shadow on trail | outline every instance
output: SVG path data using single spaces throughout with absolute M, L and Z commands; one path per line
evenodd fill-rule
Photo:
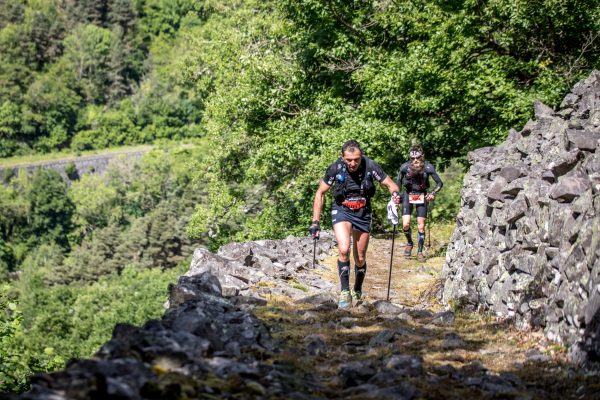
M 315 307 L 304 304 L 269 306 L 257 310 L 260 318 L 269 326 L 274 337 L 281 341 L 280 352 L 275 357 L 278 362 L 289 363 L 317 381 L 322 391 L 310 394 L 316 397 L 337 398 L 383 398 L 472 399 L 511 398 L 528 399 L 600 398 L 600 384 L 596 375 L 586 375 L 575 370 L 559 358 L 550 357 L 537 350 L 535 339 L 518 341 L 524 334 L 507 324 L 488 321 L 475 314 L 458 314 L 452 323 L 434 323 L 436 315 L 429 311 L 406 308 L 395 314 L 381 314 L 370 304 L 346 311 L 336 311 L 334 302 Z

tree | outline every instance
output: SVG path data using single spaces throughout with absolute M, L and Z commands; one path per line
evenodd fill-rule
M 131 261 L 123 258 L 118 250 L 124 239 L 121 235 L 121 231 L 118 225 L 113 224 L 103 228 L 98 228 L 91 234 L 83 238 L 82 242 L 76 247 L 71 252 L 62 264 L 54 267 L 51 274 L 48 274 L 45 279 L 47 283 L 54 285 L 65 285 L 74 282 L 84 283 L 95 282 L 103 276 L 110 274 L 117 274 Z
M 193 0 L 179 0 L 175 1 L 165 0 L 146 0 L 143 9 L 144 15 L 142 22 L 142 28 L 149 36 L 158 36 L 162 34 L 170 36 L 174 36 L 178 32 L 181 25 L 188 16 L 198 19 L 202 15 L 204 4 Z
M 119 27 L 123 33 L 123 36 L 129 36 L 135 29 L 138 22 L 138 15 L 132 0 L 112 0 L 109 5 L 108 18 L 109 23 L 114 26 L 115 25 Z
M 110 83 L 108 77 L 108 66 L 110 62 L 110 55 L 113 37 L 111 31 L 91 24 L 86 25 L 78 25 L 74 30 L 64 41 L 64 53 L 63 58 L 68 68 L 73 72 L 86 101 L 94 103 L 101 103 L 105 102 L 108 88 Z
M 72 26 L 79 24 L 91 24 L 103 27 L 107 27 L 108 20 L 109 4 L 110 0 L 66 0 L 64 6 L 70 18 Z
M 81 238 L 91 235 L 96 230 L 107 226 L 112 223 L 117 225 L 122 221 L 123 213 L 121 205 L 122 201 L 116 189 L 107 184 L 102 176 L 87 174 L 81 177 L 77 182 L 73 182 L 68 193 L 69 198 L 75 206 L 73 217 L 73 222 L 76 228 L 74 236 Z
M 77 115 L 81 102 L 81 98 L 74 89 L 76 82 L 74 75 L 69 73 L 62 62 L 58 62 L 48 71 L 39 75 L 29 87 L 25 95 L 25 105 L 23 106 L 22 125 L 24 129 L 34 131 L 31 135 L 36 139 L 41 140 L 38 144 L 38 150 L 48 151 L 64 144 L 73 131 L 77 121 Z M 44 141 L 45 137 L 53 139 Z
M 23 21 L 23 30 L 26 37 L 26 42 L 31 48 L 31 59 L 28 60 L 31 66 L 37 70 L 41 70 L 48 62 L 55 61 L 62 53 L 62 42 L 65 32 L 64 20 L 58 9 L 56 1 L 32 1 L 25 10 Z
M 127 260 L 134 265 L 145 268 L 172 268 L 176 265 L 185 257 L 189 256 L 192 252 L 192 242 L 187 238 L 186 227 L 188 219 L 187 215 L 192 210 L 181 207 L 176 200 L 162 202 L 150 213 L 134 221 L 119 250 L 121 259 Z
M 22 21 L 23 13 L 25 6 L 25 0 L 0 0 L 0 29 L 3 29 L 6 25 L 11 24 L 17 24 Z
M 0 104 L 0 157 L 9 157 L 14 151 L 18 144 L 21 121 L 19 106 L 7 99 L 4 103 Z
M 69 249 L 68 235 L 72 226 L 72 216 L 75 208 L 72 202 L 67 195 L 67 186 L 57 171 L 38 169 L 33 175 L 30 186 L 25 194 L 25 198 L 29 202 L 30 206 L 28 217 L 29 224 L 23 230 L 34 244 L 51 243 L 56 243 L 65 249 Z
M 23 93 L 31 80 L 31 70 L 27 60 L 30 56 L 30 50 L 22 40 L 23 31 L 21 26 L 13 24 L 9 24 L 0 30 L 0 54 L 2 54 L 2 58 L 0 58 L 0 102 L 10 101 L 19 104 L 23 97 Z
M 8 273 L 14 270 L 14 266 L 15 262 L 14 257 L 12 250 L 8 244 L 4 240 L 0 238 L 0 282 L 6 280 L 8 276 Z

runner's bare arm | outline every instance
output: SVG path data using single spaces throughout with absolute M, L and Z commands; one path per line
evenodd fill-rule
M 387 187 L 390 192 L 390 194 L 394 194 L 394 192 L 398 193 L 401 191 L 400 190 L 397 184 L 388 176 L 380 183 L 383 185 Z
M 325 193 L 329 190 L 331 186 L 326 184 L 323 180 L 320 184 L 316 192 L 313 204 L 313 216 L 312 221 L 319 221 L 324 201 L 324 197 Z

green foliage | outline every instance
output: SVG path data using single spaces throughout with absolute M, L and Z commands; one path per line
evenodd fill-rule
M 199 23 L 199 18 L 201 17 L 204 6 L 201 2 L 190 0 L 178 0 L 174 1 L 166 0 L 146 0 L 143 9 L 145 17 L 142 22 L 142 29 L 149 35 L 155 36 L 166 35 L 173 36 L 177 34 L 181 27 L 185 28 L 192 24 Z
M 464 160 L 467 151 L 501 142 L 510 128 L 524 124 L 531 115 L 535 98 L 556 105 L 569 87 L 598 63 L 599 3 L 589 0 L 551 0 L 536 2 L 535 6 L 514 0 L 479 2 L 426 1 L 360 2 L 305 0 L 279 2 L 274 10 L 262 4 L 249 20 L 243 7 L 220 18 L 224 30 L 232 20 L 244 27 L 226 36 L 219 64 L 211 59 L 212 37 L 207 33 L 214 14 L 196 31 L 203 51 L 195 65 L 206 65 L 213 74 L 213 88 L 205 102 L 204 125 L 207 137 L 219 148 L 203 176 L 208 185 L 208 202 L 199 205 L 188 230 L 195 237 L 208 237 L 215 244 L 266 234 L 275 238 L 291 233 L 304 233 L 311 216 L 312 197 L 327 165 L 337 158 L 341 142 L 353 138 L 363 143 L 366 154 L 380 163 L 386 172 L 394 178 L 411 142 L 421 142 L 440 171 L 449 167 L 451 159 Z M 452 166 L 447 173 L 448 181 L 436 204 L 435 218 L 450 219 L 458 207 L 460 167 Z M 386 190 L 380 190 L 375 200 L 375 227 L 384 228 Z M 218 74 L 223 64 L 236 73 L 235 86 Z M 203 76 L 185 71 L 184 78 L 207 87 Z M 586 17 L 576 23 L 573 10 L 586 10 Z M 268 31 L 260 29 L 269 24 L 273 27 Z
M 0 239 L 0 281 L 6 280 L 8 276 L 8 272 L 10 272 L 14 266 L 14 256 L 13 252 L 11 248 L 4 240 Z
M 17 144 L 18 132 L 20 131 L 21 119 L 18 105 L 8 100 L 0 105 L 0 157 L 4 157 L 10 155 L 16 150 Z
M 22 335 L 22 314 L 18 309 L 17 303 L 10 293 L 10 289 L 8 285 L 4 284 L 0 288 L 0 391 L 4 392 L 11 391 L 22 391 L 27 388 L 27 378 L 32 372 L 28 364 L 24 361 L 23 352 L 23 347 L 18 345 L 18 337 Z
M 88 106 L 80 119 L 79 123 L 83 129 L 74 135 L 71 141 L 71 148 L 80 151 L 92 149 L 100 149 L 108 147 L 139 143 L 145 141 L 139 126 L 136 125 L 136 118 L 131 101 L 125 100 L 119 104 L 118 109 L 110 110 L 106 110 L 101 106 Z
M 121 272 L 128 263 L 138 268 L 151 268 L 170 269 L 193 251 L 192 243 L 186 234 L 186 228 L 194 206 L 202 196 L 202 192 L 193 178 L 197 159 L 202 157 L 201 148 L 167 148 L 154 150 L 137 162 L 117 160 L 112 163 L 105 176 L 85 175 L 78 181 L 72 183 L 68 195 L 75 207 L 72 220 L 74 225 L 69 234 L 72 250 L 63 262 L 44 274 L 44 281 L 53 284 L 66 284 L 72 282 L 94 282 L 104 275 Z
M 52 284 L 68 284 L 72 282 L 91 282 L 96 281 L 101 277 L 108 274 L 120 272 L 128 261 L 122 258 L 119 251 L 122 239 L 121 232 L 118 226 L 114 225 L 110 225 L 103 228 L 98 228 L 82 240 L 80 244 L 72 250 L 62 263 L 54 266 L 51 271 L 46 272 L 44 278 L 45 282 Z
M 76 164 L 72 161 L 65 166 L 65 167 L 64 171 L 69 180 L 75 181 L 74 180 L 79 180 L 79 173 L 77 169 Z
M 167 293 L 167 285 L 183 272 L 181 268 L 172 269 L 165 272 L 157 269 L 143 271 L 127 266 L 120 275 L 108 275 L 92 285 L 78 285 L 45 287 L 33 265 L 23 271 L 23 277 L 18 286 L 21 298 L 17 301 L 10 302 L 0 297 L 0 341 L 2 345 L 0 352 L 0 373 L 2 377 L 0 390 L 20 391 L 27 388 L 26 378 L 33 373 L 53 371 L 64 366 L 65 361 L 73 358 L 90 357 L 104 343 L 109 340 L 114 326 L 119 323 L 140 325 L 148 320 L 160 317 Z M 9 307 L 11 312 L 4 312 L 4 307 Z
M 107 184 L 101 176 L 85 174 L 77 182 L 73 182 L 69 191 L 69 196 L 75 207 L 75 212 L 73 216 L 73 223 L 78 227 L 77 231 L 81 237 L 86 236 L 94 230 L 105 227 L 110 223 L 119 223 L 123 217 L 123 211 L 120 205 L 120 200 L 119 195 L 116 189 Z
M 25 103 L 22 109 L 24 113 L 23 120 L 24 130 L 31 132 L 34 140 L 36 134 L 41 137 L 36 146 L 39 150 L 48 151 L 65 143 L 67 138 L 63 132 L 72 132 L 76 123 L 78 110 L 81 99 L 73 86 L 76 78 L 63 63 L 57 63 L 49 71 L 38 76 L 28 88 L 24 98 Z
M 93 25 L 79 25 L 72 34 L 65 38 L 64 43 L 64 53 L 63 58 L 65 62 L 65 67 L 71 70 L 75 78 L 78 82 L 85 100 L 92 103 L 99 102 L 104 102 L 108 85 L 107 67 L 110 59 L 111 43 L 115 39 L 109 30 Z
M 185 233 L 189 218 L 187 214 L 192 210 L 184 207 L 176 200 L 162 201 L 154 210 L 143 217 L 135 220 L 126 236 L 120 249 L 121 257 L 138 267 L 149 268 L 172 268 L 183 259 L 183 254 L 191 254 L 193 250 L 192 244 Z
M 25 316 L 23 304 L 18 296 L 18 290 L 4 283 L 0 288 L 0 391 L 25 391 L 28 387 L 28 377 L 35 373 L 56 370 L 64 365 L 65 359 L 54 352 L 52 347 L 44 346 L 44 334 L 40 336 L 39 346 L 33 352 L 27 345 L 28 336 L 26 324 L 30 326 L 33 321 Z M 28 294 L 27 301 L 45 301 L 45 295 L 39 291 L 43 287 L 39 274 L 34 273 L 30 275 L 23 273 L 19 286 L 19 290 Z M 37 262 L 42 266 L 57 255 L 60 257 L 60 251 L 57 247 L 47 246 L 38 252 L 30 260 Z
M 47 242 L 56 243 L 66 249 L 69 249 L 68 234 L 71 229 L 72 223 L 71 218 L 74 211 L 74 206 L 67 194 L 67 187 L 61 176 L 55 170 L 46 170 L 38 169 L 32 178 L 30 186 L 25 194 L 25 198 L 28 202 L 30 206 L 28 225 L 22 229 L 34 244 Z
M 127 323 L 135 325 L 140 325 L 151 319 L 156 319 L 162 315 L 162 307 L 167 298 L 167 285 L 175 279 L 175 274 L 181 274 L 181 270 L 170 270 L 167 274 L 157 270 L 140 271 L 128 266 L 120 275 L 113 275 L 105 277 L 95 284 L 71 289 L 76 295 L 76 299 L 73 303 L 69 312 L 68 320 L 72 327 L 68 336 L 63 336 L 58 332 L 47 341 L 63 354 L 78 357 L 89 357 L 98 350 L 100 346 L 110 339 L 114 326 L 118 323 Z M 49 307 L 45 310 L 39 310 L 38 315 L 49 312 L 53 309 Z M 40 329 L 37 333 L 32 329 L 31 334 L 44 334 Z M 76 348 L 68 348 L 74 344 Z
M 461 190 L 463 186 L 464 171 L 461 165 L 455 159 L 440 176 L 444 184 L 443 188 L 438 194 L 432 207 L 431 216 L 433 221 L 438 222 L 438 221 L 445 222 L 449 221 L 453 222 L 459 211 L 461 206 Z

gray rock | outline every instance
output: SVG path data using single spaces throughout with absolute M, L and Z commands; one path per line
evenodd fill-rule
M 423 374 L 423 360 L 420 356 L 402 355 L 395 355 L 388 359 L 384 364 L 386 368 L 394 370 L 399 373 L 403 376 L 419 376 Z
M 365 384 L 345 390 L 343 393 L 343 397 L 369 399 L 379 399 L 402 400 L 409 400 L 414 398 L 419 394 L 415 386 L 407 382 L 403 382 L 396 385 L 385 387 L 380 386 L 388 386 L 389 381 L 381 385 Z
M 445 350 L 451 350 L 459 348 L 463 348 L 466 346 L 466 342 L 461 338 L 457 335 L 453 333 L 448 333 L 450 334 L 446 334 L 443 340 L 442 344 L 442 348 Z
M 379 314 L 398 314 L 402 312 L 403 312 L 403 308 L 383 300 L 379 300 L 375 302 L 372 304 Z
M 446 325 L 450 326 L 454 324 L 455 318 L 455 314 L 451 311 L 444 311 L 439 313 L 438 313 L 433 316 L 432 323 L 439 325 Z
M 390 330 L 383 330 L 373 337 L 369 342 L 369 346 L 374 347 L 379 346 L 383 346 L 387 345 L 394 340 L 395 334 L 395 332 Z
M 169 307 L 176 307 L 185 302 L 193 299 L 200 293 L 206 293 L 218 296 L 222 296 L 222 289 L 219 280 L 209 272 L 205 272 L 200 274 L 189 277 L 187 276 L 181 276 L 176 285 L 169 285 Z
M 569 142 L 570 148 L 576 148 L 582 150 L 590 151 L 594 151 L 598 148 L 599 144 L 600 137 L 600 133 L 591 132 L 582 130 L 567 130 L 567 138 Z
M 534 106 L 534 110 L 536 118 L 540 119 L 539 118 L 551 116 L 554 114 L 554 110 L 550 107 L 546 105 L 539 101 L 535 101 Z
M 327 345 L 324 336 L 319 334 L 314 334 L 308 336 L 304 339 L 305 349 L 308 354 L 315 355 L 322 355 L 326 353 L 327 349 Z
M 560 107 L 561 108 L 571 107 L 575 105 L 579 99 L 579 96 L 575 94 L 571 93 L 570 93 L 566 95 L 561 104 Z
M 498 176 L 500 176 L 505 179 L 507 183 L 509 183 L 522 176 L 523 175 L 520 168 L 517 168 L 512 166 L 508 166 L 503 168 L 498 172 Z
M 319 292 L 312 295 L 302 297 L 295 301 L 298 303 L 303 303 L 308 304 L 319 305 L 327 303 L 333 303 L 337 307 L 336 301 L 337 297 L 333 293 L 329 292 Z
M 433 318 L 434 314 L 433 312 L 427 309 L 420 309 L 414 308 L 416 309 L 412 309 L 409 311 L 411 315 L 415 318 Z
M 372 366 L 370 362 L 365 362 L 356 361 L 347 363 L 341 365 L 338 374 L 342 383 L 343 387 L 357 386 L 361 384 L 365 383 L 372 377 L 377 373 L 376 369 Z
M 262 361 L 270 358 L 277 346 L 269 333 L 269 329 L 249 311 L 255 306 L 267 304 L 260 296 L 266 289 L 283 293 L 297 291 L 305 298 L 307 294 L 291 285 L 300 281 L 294 278 L 291 283 L 273 278 L 273 289 L 256 284 L 266 276 L 259 268 L 268 268 L 286 276 L 293 276 L 294 270 L 306 264 L 307 249 L 312 250 L 312 241 L 305 238 L 291 238 L 284 241 L 264 241 L 228 245 L 215 255 L 204 248 L 198 248 L 195 252 L 188 272 L 169 288 L 168 310 L 160 320 L 148 321 L 142 328 L 121 324 L 115 327 L 112 339 L 101 347 L 94 359 L 73 362 L 64 370 L 32 380 L 32 390 L 22 396 L 28 399 L 77 398 L 169 398 L 190 397 L 195 398 L 214 397 L 214 389 L 203 385 L 186 387 L 184 393 L 181 385 L 163 385 L 158 376 L 170 372 L 183 376 L 201 377 L 211 374 L 221 379 L 243 377 L 240 395 L 251 394 L 262 398 L 303 397 L 297 390 L 297 373 Z M 332 248 L 334 243 L 331 235 L 325 232 L 318 248 L 320 257 Z M 321 354 L 323 344 L 315 336 L 307 342 L 308 353 Z M 308 392 L 317 392 L 322 390 L 311 376 L 302 384 Z M 320 307 L 331 301 L 325 296 Z M 228 300 L 221 296 L 231 296 Z
M 552 186 L 549 195 L 551 199 L 558 200 L 564 202 L 570 202 L 581 195 L 590 188 L 590 184 L 589 179 L 585 178 L 567 177 L 561 177 L 557 183 Z

